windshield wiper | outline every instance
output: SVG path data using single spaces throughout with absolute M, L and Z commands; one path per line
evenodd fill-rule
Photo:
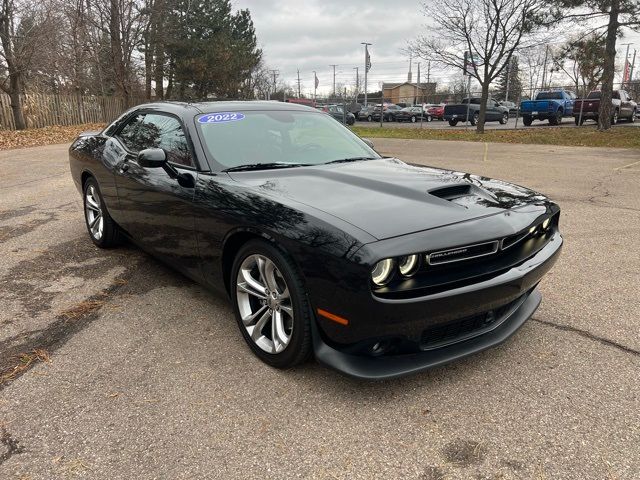
M 271 162 L 273 163 L 258 163 L 241 165 L 228 168 L 221 171 L 225 172 L 241 171 L 262 170 L 295 167 L 309 166 L 311 164 L 297 163 Z
M 353 157 L 349 158 L 339 159 L 327 162 L 325 164 L 345 163 L 358 161 L 369 160 L 374 160 L 379 159 L 384 157 Z

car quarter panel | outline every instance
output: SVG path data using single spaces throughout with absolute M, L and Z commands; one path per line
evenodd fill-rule
M 71 175 L 78 190 L 81 194 L 83 188 L 82 181 L 83 173 L 93 176 L 98 182 L 102 196 L 111 217 L 117 222 L 121 220 L 121 212 L 119 205 L 115 180 L 115 173 L 116 163 L 110 162 L 104 155 L 105 146 L 108 138 L 99 133 L 89 133 L 80 135 L 71 145 L 69 149 L 69 159 Z

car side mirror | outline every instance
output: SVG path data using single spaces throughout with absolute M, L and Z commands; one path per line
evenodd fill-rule
M 165 166 L 167 159 L 166 153 L 163 149 L 159 148 L 150 148 L 142 150 L 138 153 L 137 157 L 137 161 L 140 166 L 148 168 L 160 168 Z
M 370 148 L 374 149 L 374 143 L 369 139 L 365 138 L 361 138 L 363 142 L 367 144 Z

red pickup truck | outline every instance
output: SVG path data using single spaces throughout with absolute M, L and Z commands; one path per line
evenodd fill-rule
M 593 120 L 598 121 L 598 117 L 600 105 L 601 91 L 591 91 L 586 99 L 576 99 L 574 106 L 573 113 L 576 125 L 582 125 L 585 120 Z M 635 122 L 637 107 L 636 102 L 632 100 L 627 92 L 623 90 L 614 90 L 612 101 L 612 124 L 616 124 L 621 119 L 625 119 L 631 122 Z

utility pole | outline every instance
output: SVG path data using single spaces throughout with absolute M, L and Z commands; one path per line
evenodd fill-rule
M 317 88 L 318 82 L 317 75 L 316 71 L 313 71 L 314 75 L 314 104 L 315 104 L 317 96 Z
M 300 73 L 298 68 L 297 73 L 297 82 L 298 98 L 301 98 L 301 90 Z
M 634 49 L 633 60 L 631 64 L 630 72 L 629 77 L 629 81 L 632 81 L 633 79 L 633 75 L 635 67 L 636 53 L 636 49 Z
M 275 95 L 276 91 L 276 81 L 279 71 L 277 70 L 270 70 L 273 76 L 273 92 Z M 272 99 L 271 98 L 271 93 L 269 93 L 268 100 Z
M 417 85 L 415 89 L 414 102 L 415 105 L 418 101 L 419 93 L 421 92 L 420 87 L 420 62 L 418 62 L 417 67 Z
M 507 62 L 506 71 L 507 76 L 506 83 L 506 88 L 504 102 L 508 101 L 509 96 L 510 78 L 510 74 L 511 60 L 510 58 L 508 64 Z
M 371 43 L 363 42 L 360 43 L 365 46 L 365 62 L 364 91 L 364 103 L 366 107 L 368 102 L 367 94 L 368 86 L 367 79 L 368 73 L 370 66 L 370 60 L 368 52 L 368 46 L 372 45 Z
M 336 76 L 336 64 L 334 64 L 329 66 L 333 67 L 333 96 L 335 100 L 336 94 L 336 84 L 335 80 Z
M 411 83 L 412 81 L 412 56 L 410 53 L 409 64 L 408 79 L 408 83 Z
M 625 60 L 623 70 L 623 79 L 621 88 L 624 88 L 624 84 L 630 80 L 627 76 L 627 68 L 629 55 L 629 51 L 631 43 L 627 43 L 625 44 L 620 44 L 622 45 L 626 45 L 626 49 Z
M 356 78 L 355 97 L 355 102 L 357 103 L 358 96 L 359 92 L 359 67 L 354 67 L 354 68 L 356 71 Z

